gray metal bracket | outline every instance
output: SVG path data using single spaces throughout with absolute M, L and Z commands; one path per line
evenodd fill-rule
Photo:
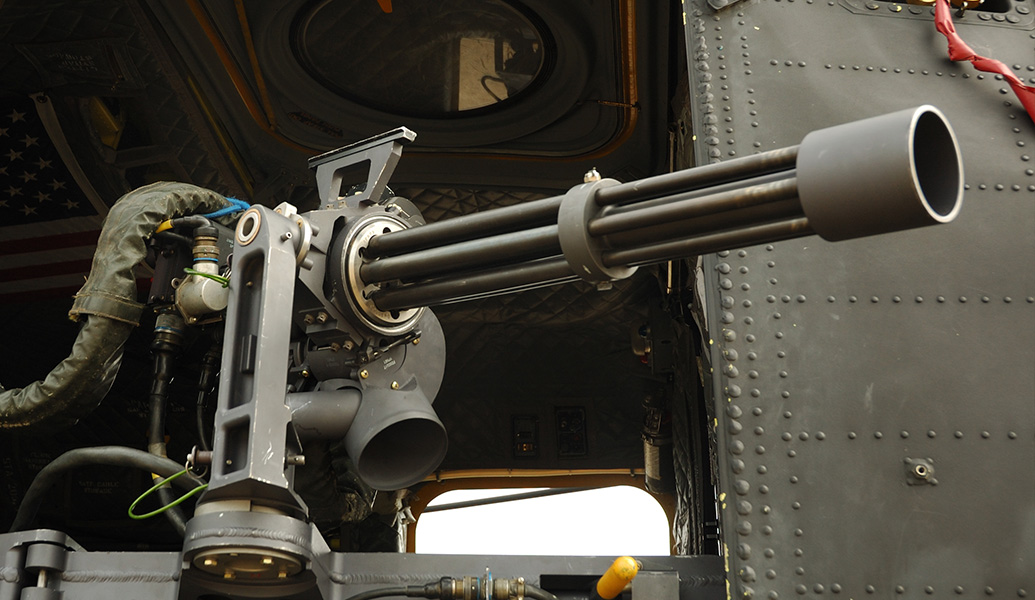
M 327 209 L 344 207 L 345 205 L 356 206 L 365 201 L 379 203 L 389 180 L 401 156 L 402 146 L 414 140 L 417 134 L 403 126 L 395 129 L 317 156 L 310 158 L 308 162 L 310 168 L 316 170 L 315 177 L 322 206 Z M 341 197 L 344 170 L 369 160 L 369 169 L 364 189 L 356 195 L 345 198 Z
M 0 600 L 57 600 L 61 598 L 61 592 L 57 591 L 62 572 L 66 570 L 67 555 L 69 551 L 82 550 L 80 546 L 70 539 L 66 534 L 51 530 L 35 530 L 10 534 L 6 536 L 6 547 L 0 567 Z

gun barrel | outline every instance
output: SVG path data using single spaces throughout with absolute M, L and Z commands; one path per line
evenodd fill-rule
M 800 145 L 622 184 L 608 179 L 576 186 L 568 194 L 372 237 L 357 275 L 365 284 L 379 287 L 370 297 L 379 309 L 389 311 L 460 301 L 581 279 L 600 282 L 624 278 L 639 266 L 727 249 L 817 234 L 831 242 L 952 221 L 962 202 L 962 164 L 956 138 L 944 115 L 935 107 L 924 106 L 811 132 Z

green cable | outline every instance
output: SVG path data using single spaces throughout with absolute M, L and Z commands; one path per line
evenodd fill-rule
M 224 288 L 228 287 L 229 279 L 218 275 L 200 272 L 189 267 L 185 267 L 184 272 L 190 275 L 195 275 L 213 280 L 221 284 Z
M 137 515 L 133 511 L 137 504 L 143 500 L 153 492 L 162 486 L 167 484 L 179 477 L 187 473 L 185 469 L 157 483 L 136 499 L 130 506 L 127 511 L 130 518 L 137 520 L 147 519 L 162 513 L 186 500 L 207 488 L 208 484 L 203 484 L 195 488 L 167 505 L 148 513 L 141 515 Z

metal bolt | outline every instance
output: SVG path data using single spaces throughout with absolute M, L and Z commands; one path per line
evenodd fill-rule
M 601 174 L 595 168 L 592 168 L 584 174 L 584 183 L 588 183 L 593 182 L 600 181 L 602 178 Z
M 286 241 L 291 239 L 292 237 L 292 233 L 290 232 L 284 232 L 281 236 L 282 241 Z
M 308 378 L 310 376 L 310 372 L 307 370 L 302 370 L 301 374 L 304 378 Z
M 278 578 L 281 579 L 286 579 L 288 575 L 288 573 L 287 572 L 282 570 L 278 574 Z
M 266 556 L 264 557 L 263 557 L 261 561 L 263 565 L 272 565 L 274 561 L 272 557 Z
M 344 349 L 348 351 L 352 350 L 354 348 L 355 344 L 350 340 L 346 340 L 343 345 Z
M 202 465 L 211 464 L 213 453 L 210 451 L 205 451 L 199 450 L 195 446 L 188 458 L 193 465 Z
M 325 323 L 328 319 L 328 314 L 322 311 L 317 314 L 316 320 L 320 323 Z
M 235 575 L 233 571 L 229 569 L 227 569 L 224 573 L 224 579 L 228 580 L 232 580 L 235 579 Z
M 394 381 L 391 384 L 391 389 L 396 390 L 397 390 L 400 388 L 400 384 L 398 382 Z
M 303 318 L 303 322 L 307 325 L 313 324 L 315 320 L 312 314 L 306 314 Z
M 364 369 L 359 372 L 360 379 L 367 379 L 369 376 L 369 372 L 365 369 Z
M 421 339 L 422 338 L 415 338 L 412 342 L 413 345 L 417 345 L 420 343 Z

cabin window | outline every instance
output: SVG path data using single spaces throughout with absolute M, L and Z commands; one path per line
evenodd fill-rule
M 435 508 L 494 497 L 534 494 L 538 492 L 555 493 L 547 488 L 530 489 L 456 490 L 446 492 L 435 498 L 418 518 L 415 537 L 415 552 L 433 554 L 652 556 L 670 555 L 669 524 L 664 509 L 650 493 L 630 486 L 616 486 L 445 510 Z
M 300 62 L 310 74 L 328 88 L 356 102 L 388 113 L 432 118 L 452 116 L 502 104 L 528 90 L 546 72 L 547 36 L 517 5 L 499 0 L 394 0 L 387 2 L 331 0 L 319 3 L 301 15 L 294 29 L 294 46 Z

